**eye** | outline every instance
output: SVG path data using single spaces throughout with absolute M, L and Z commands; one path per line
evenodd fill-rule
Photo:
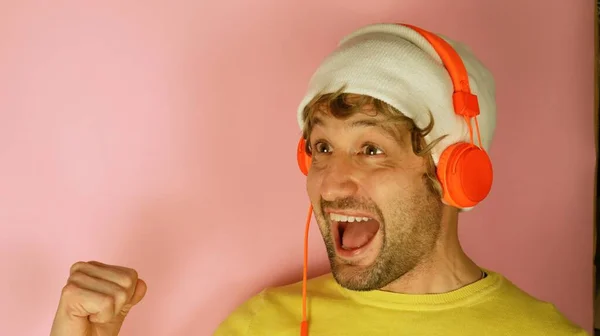
M 314 146 L 315 152 L 318 153 L 329 153 L 331 152 L 331 148 L 330 145 L 324 142 L 317 142 Z
M 383 151 L 375 146 L 373 145 L 365 145 L 362 149 L 362 154 L 369 156 L 382 155 L 383 153 Z

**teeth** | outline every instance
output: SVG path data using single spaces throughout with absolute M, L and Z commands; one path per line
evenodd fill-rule
M 358 222 L 367 221 L 371 219 L 367 217 L 360 217 L 348 216 L 331 213 L 330 214 L 330 218 L 332 221 L 343 222 Z

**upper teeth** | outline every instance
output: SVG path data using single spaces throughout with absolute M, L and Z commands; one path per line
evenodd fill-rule
M 356 222 L 367 221 L 371 218 L 366 217 L 362 217 L 348 216 L 338 214 L 330 213 L 330 218 L 332 221 L 343 222 Z

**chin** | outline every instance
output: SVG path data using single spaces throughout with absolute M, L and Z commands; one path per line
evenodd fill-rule
M 355 261 L 351 261 L 341 258 L 333 253 L 329 258 L 333 277 L 340 286 L 349 290 L 358 291 L 364 291 L 379 290 L 386 287 L 406 274 L 411 267 L 402 267 L 402 265 L 408 266 L 406 262 L 397 259 L 380 249 L 381 253 L 373 253 L 370 258 Z
M 333 269 L 332 274 L 339 285 L 347 289 L 357 291 L 367 291 L 381 288 L 378 284 L 378 277 L 374 277 L 374 275 L 370 269 L 365 269 L 361 266 L 356 266 L 340 265 Z
M 333 276 L 340 286 L 350 290 L 363 291 L 375 290 L 385 286 L 385 281 L 382 277 L 384 270 L 383 263 L 377 259 L 372 263 L 366 265 L 362 263 L 358 264 L 339 259 L 339 257 L 330 258 L 331 268 Z

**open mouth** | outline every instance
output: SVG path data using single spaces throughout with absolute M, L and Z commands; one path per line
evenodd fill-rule
M 371 217 L 367 216 L 352 216 L 333 213 L 329 214 L 332 225 L 332 233 L 334 237 L 337 252 L 340 256 L 347 257 L 355 256 L 367 250 L 380 228 L 380 223 Z

